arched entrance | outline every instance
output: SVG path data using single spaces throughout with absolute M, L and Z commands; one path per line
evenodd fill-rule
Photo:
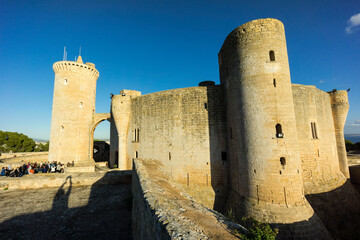
M 105 140 L 110 139 L 110 135 L 106 138 L 108 139 L 103 139 L 94 143 L 94 134 L 95 130 L 100 123 L 106 120 L 110 121 L 110 113 L 96 113 L 98 114 L 94 114 L 92 127 L 91 128 L 90 136 L 91 136 L 89 144 L 90 145 L 89 152 L 89 158 L 95 161 L 96 162 L 105 161 L 109 161 L 110 155 L 110 142 L 105 141 Z M 109 132 L 110 133 L 110 129 Z

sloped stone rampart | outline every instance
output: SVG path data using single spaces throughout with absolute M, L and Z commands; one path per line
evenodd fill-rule
M 133 197 L 132 219 L 133 225 L 133 235 L 134 239 L 232 239 L 240 239 L 231 233 L 234 228 L 241 232 L 247 230 L 239 225 L 227 221 L 225 217 L 215 211 L 211 210 L 196 202 L 177 185 L 172 183 L 171 178 L 161 171 L 162 162 L 149 159 L 135 159 L 133 167 L 132 187 Z

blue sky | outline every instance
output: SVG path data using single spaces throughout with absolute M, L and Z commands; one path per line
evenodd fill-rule
M 144 94 L 169 89 L 196 86 L 201 80 L 212 80 L 219 84 L 217 55 L 226 36 L 235 28 L 249 21 L 260 18 L 275 18 L 281 20 L 285 26 L 292 82 L 307 85 L 314 85 L 325 91 L 351 88 L 349 93 L 350 109 L 344 133 L 360 134 L 360 14 L 360 0 L 332 1 L 313 0 L 293 1 L 225 1 L 171 1 L 116 1 L 72 0 L 42 1 L 0 0 L 0 130 L 21 132 L 33 138 L 48 139 L 50 133 L 51 113 L 54 78 L 52 64 L 63 59 L 63 47 L 67 46 L 68 60 L 73 60 L 78 53 L 81 45 L 83 61 L 94 62 L 100 73 L 97 86 L 96 112 L 110 112 L 110 93 L 118 94 L 121 89 L 139 90 Z M 109 138 L 109 123 L 102 122 L 95 132 L 95 138 Z

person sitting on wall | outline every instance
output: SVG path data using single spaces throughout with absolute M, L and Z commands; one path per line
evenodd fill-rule
M 47 173 L 48 169 L 48 166 L 45 164 L 43 164 L 42 174 L 43 173 Z
M 55 173 L 56 171 L 56 169 L 55 164 L 52 164 L 51 167 L 51 173 Z
M 14 171 L 14 177 L 19 177 L 19 171 L 17 167 Z
M 56 172 L 60 173 L 61 171 L 61 163 L 59 162 L 56 166 Z
M 5 167 L 2 167 L 2 172 L 1 170 L 0 176 L 5 176 L 6 171 Z
M 23 172 L 23 167 L 22 164 L 19 168 L 18 166 L 18 170 L 19 172 L 18 177 L 21 177 Z

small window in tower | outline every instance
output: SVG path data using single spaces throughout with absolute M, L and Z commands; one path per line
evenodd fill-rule
M 138 151 L 136 151 L 135 154 L 135 158 L 138 158 Z
M 280 162 L 283 168 L 285 168 L 286 162 L 286 161 L 285 157 L 281 157 L 280 160 Z
M 311 126 L 312 136 L 313 139 L 318 139 L 317 128 L 316 127 L 316 123 L 315 122 L 311 122 Z
M 279 138 L 283 138 L 283 134 L 284 135 L 282 131 L 282 127 L 281 124 L 277 124 L 276 127 L 276 137 Z
M 83 102 L 80 102 L 79 104 L 79 108 L 83 108 Z
M 272 49 L 269 53 L 270 61 L 275 61 L 275 54 L 273 50 Z
M 64 85 L 67 85 L 68 83 L 68 79 L 64 79 Z
M 171 152 L 169 152 L 168 157 L 170 161 L 171 159 Z
M 221 152 L 222 161 L 227 161 L 227 152 Z
M 135 141 L 139 142 L 139 129 L 137 129 L 137 140 Z
M 204 107 L 207 111 L 208 107 L 208 104 L 206 103 L 204 103 Z
M 276 79 L 273 79 L 273 86 L 276 87 Z
M 60 130 L 60 132 L 63 132 L 64 131 L 64 127 L 65 126 L 61 125 Z

